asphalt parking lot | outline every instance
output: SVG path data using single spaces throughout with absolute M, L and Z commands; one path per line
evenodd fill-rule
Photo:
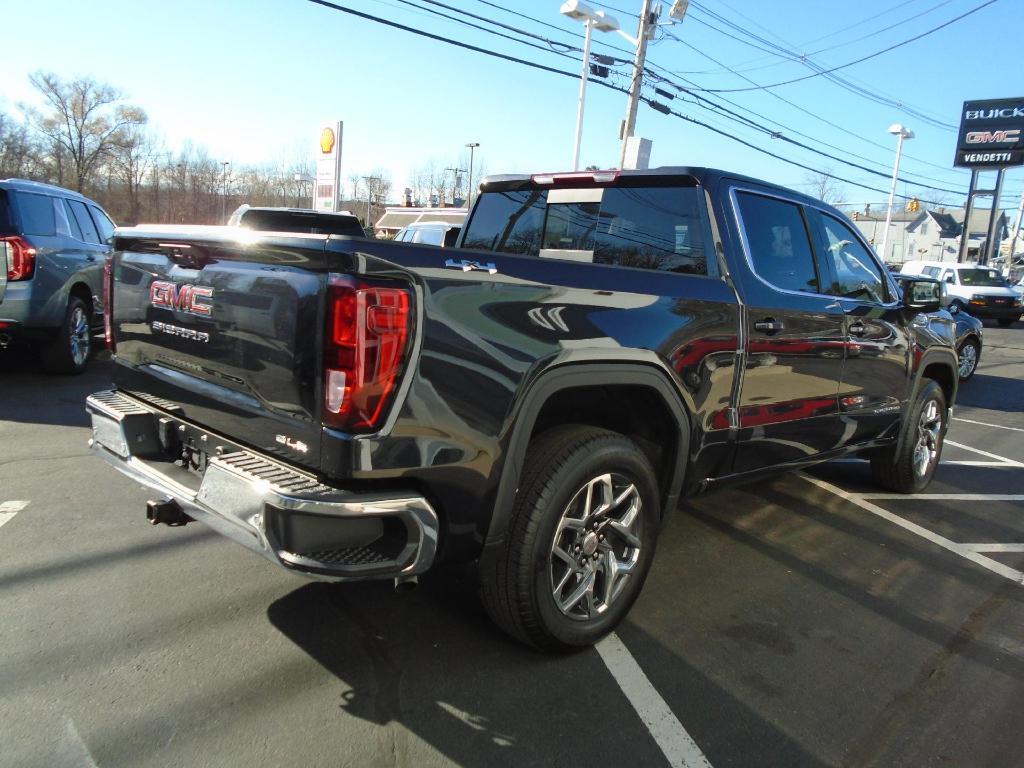
M 467 570 L 434 572 L 411 594 L 396 594 L 388 584 L 324 585 L 295 578 L 196 524 L 178 530 L 144 524 L 145 491 L 88 455 L 84 395 L 104 387 L 104 359 L 79 378 L 48 378 L 23 358 L 0 360 L 0 765 L 21 766 L 707 765 L 719 766 L 1020 766 L 1024 746 L 1024 322 L 1009 329 L 988 326 L 979 373 L 963 387 L 936 480 L 923 496 L 896 498 L 876 493 L 863 462 L 847 461 L 690 501 L 666 526 L 646 589 L 625 624 L 599 648 L 559 659 L 538 655 L 507 639 L 486 621 Z

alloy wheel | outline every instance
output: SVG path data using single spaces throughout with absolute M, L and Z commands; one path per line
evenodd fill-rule
M 642 500 L 636 485 L 621 475 L 610 473 L 592 478 L 577 491 L 563 511 L 556 529 L 550 555 L 550 575 L 552 595 L 560 611 L 572 619 L 586 621 L 604 614 L 622 593 L 626 585 L 637 569 L 641 550 Z
M 913 466 L 915 474 L 919 477 L 925 477 L 937 458 L 941 436 L 942 424 L 942 415 L 938 403 L 934 400 L 929 400 L 923 409 L 919 419 L 917 440 L 913 456 Z
M 69 320 L 69 339 L 71 356 L 75 365 L 79 367 L 86 363 L 91 347 L 91 336 L 88 321 L 84 309 L 80 306 L 75 306 Z
M 967 342 L 960 350 L 959 355 L 958 372 L 961 379 L 969 377 L 973 372 L 977 364 L 977 349 L 973 343 Z

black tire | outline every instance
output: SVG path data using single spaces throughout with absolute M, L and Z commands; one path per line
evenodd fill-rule
M 80 298 L 71 295 L 68 302 L 64 320 L 55 338 L 43 347 L 41 356 L 44 368 L 48 373 L 77 375 L 85 371 L 92 349 L 91 341 L 90 312 L 88 305 Z
M 554 428 L 538 437 L 530 444 L 504 544 L 485 554 L 480 563 L 481 600 L 493 621 L 508 634 L 538 649 L 550 652 L 566 652 L 588 647 L 610 632 L 627 613 L 641 590 L 653 559 L 661 513 L 657 483 L 653 467 L 635 443 L 618 433 L 587 426 L 571 425 Z M 587 487 L 604 497 L 624 500 L 601 514 L 589 515 L 585 507 Z M 616 529 L 612 521 L 634 520 L 626 534 Z M 631 566 L 626 578 L 618 574 L 620 565 Z M 568 609 L 559 606 L 555 593 L 564 596 Z M 586 591 L 574 604 L 571 597 L 581 589 Z M 570 555 L 568 562 L 559 555 Z
M 934 380 L 924 379 L 908 413 L 897 442 L 892 446 L 876 451 L 871 457 L 871 470 L 875 481 L 885 489 L 901 493 L 918 493 L 928 486 L 939 463 L 943 441 L 948 427 L 945 395 L 940 386 Z
M 980 358 L 981 347 L 979 342 L 973 339 L 967 339 L 958 347 L 958 374 L 960 382 L 966 382 L 972 377 L 977 369 L 978 362 Z
M 1012 325 L 1017 320 L 1012 318 L 998 318 L 997 322 L 1000 327 L 1008 327 Z

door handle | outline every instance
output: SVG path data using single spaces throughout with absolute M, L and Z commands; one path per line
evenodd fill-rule
M 773 318 L 765 318 L 764 320 L 755 322 L 754 325 L 755 330 L 763 332 L 770 335 L 784 329 L 784 324 L 780 321 L 778 321 Z
M 850 334 L 858 337 L 863 336 L 867 333 L 867 328 L 861 321 L 857 321 L 850 325 L 848 330 Z

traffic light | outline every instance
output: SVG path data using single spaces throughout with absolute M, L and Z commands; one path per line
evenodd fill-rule
M 920 201 L 915 197 L 910 200 L 905 208 L 909 212 L 918 212 L 920 209 Z

